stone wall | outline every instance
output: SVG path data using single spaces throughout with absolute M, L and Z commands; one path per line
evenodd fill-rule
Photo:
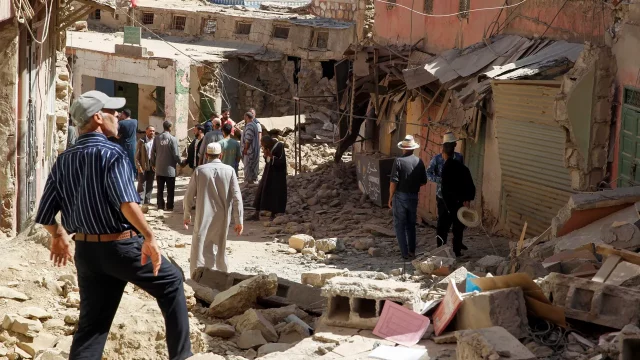
M 64 52 L 58 51 L 56 54 L 56 98 L 55 110 L 57 129 L 57 149 L 58 153 L 62 153 L 66 148 L 67 142 L 68 116 L 72 91 L 72 88 L 70 84 L 70 75 L 68 67 L 68 62 Z
M 0 68 L 0 113 L 0 145 L 0 167 L 0 236 L 4 234 L 10 236 L 15 235 L 16 223 L 15 219 L 16 209 L 16 195 L 17 191 L 16 176 L 16 164 L 17 146 L 16 139 L 18 78 L 18 27 L 14 17 L 14 21 L 7 21 L 0 28 L 0 57 L 2 61 Z
M 355 21 L 358 9 L 365 9 L 365 0 L 314 0 L 310 9 L 310 12 L 315 15 L 323 17 L 349 21 Z
M 285 71 L 286 60 L 276 61 L 267 61 L 245 60 L 240 59 L 239 63 L 241 71 L 240 80 L 264 91 L 260 91 L 241 83 L 239 86 L 237 103 L 238 111 L 242 114 L 252 107 L 255 108 L 258 117 L 268 117 L 290 115 L 294 114 L 294 105 L 292 101 L 295 90 L 291 88 L 289 78 L 293 78 L 293 73 L 289 71 Z M 278 96 L 276 97 L 265 94 L 265 92 Z
M 565 151 L 565 166 L 569 168 L 572 180 L 572 189 L 580 191 L 595 191 L 599 182 L 603 180 L 606 174 L 612 114 L 613 88 L 614 78 L 616 71 L 610 47 L 598 46 L 587 43 L 584 50 L 576 62 L 572 70 L 564 75 L 560 93 L 557 98 L 555 108 L 555 119 L 567 131 L 567 139 Z

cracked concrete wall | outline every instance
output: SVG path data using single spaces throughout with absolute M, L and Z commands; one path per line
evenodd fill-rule
M 138 7 L 135 12 L 135 16 L 139 22 L 143 22 L 144 13 L 154 13 L 153 24 L 144 25 L 154 32 L 181 37 L 197 37 L 203 40 L 222 41 L 232 41 L 231 47 L 236 47 L 238 43 L 262 46 L 268 50 L 281 52 L 287 55 L 316 60 L 341 59 L 344 52 L 352 42 L 356 40 L 356 24 L 336 26 L 335 21 L 318 19 L 317 24 L 308 26 L 294 23 L 285 18 L 276 19 L 252 17 L 248 11 L 246 16 L 206 12 L 198 12 L 176 9 L 169 11 L 148 7 Z M 315 49 L 310 46 L 314 31 L 325 31 L 329 33 L 328 45 L 326 49 Z M 186 16 L 186 22 L 184 30 L 172 30 L 173 15 Z M 241 35 L 236 33 L 237 22 L 251 23 L 251 30 L 249 35 Z M 276 26 L 289 28 L 289 34 L 287 39 L 274 38 L 273 33 Z M 215 33 L 210 34 L 204 33 L 204 23 L 209 20 L 215 21 Z M 219 46 L 226 46 L 221 41 Z
M 561 90 L 556 99 L 555 110 L 555 119 L 565 130 L 567 134 L 565 153 L 565 165 L 570 171 L 572 182 L 572 189 L 580 191 L 595 191 L 599 182 L 606 176 L 611 120 L 611 111 L 613 100 L 613 82 L 616 71 L 611 50 L 608 46 L 599 46 L 588 43 L 572 69 L 563 76 Z
M 15 18 L 3 23 L 0 28 L 0 58 L 3 59 L 0 68 L 0 113 L 0 144 L 4 144 L 0 149 L 0 234 L 11 236 L 15 235 L 16 225 L 17 188 L 16 179 L 17 144 L 16 140 L 18 77 L 18 27 Z
M 58 154 L 63 152 L 67 146 L 68 117 L 71 95 L 73 90 L 70 84 L 70 76 L 67 59 L 62 51 L 58 51 L 56 54 L 56 97 L 55 108 L 57 131 L 57 150 Z

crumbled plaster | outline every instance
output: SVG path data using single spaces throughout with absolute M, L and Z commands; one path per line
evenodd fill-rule
M 14 235 L 15 226 L 16 196 L 16 131 L 17 101 L 16 97 L 17 91 L 18 57 L 18 27 L 14 17 L 14 21 L 9 21 L 0 28 L 0 56 L 3 64 L 0 68 L 0 111 L 0 143 L 6 146 L 0 146 L 0 232 L 10 236 Z
M 55 105 L 56 109 L 56 118 L 57 130 L 55 135 L 57 135 L 57 150 L 58 154 L 63 152 L 66 148 L 67 143 L 68 121 L 68 117 L 71 95 L 73 90 L 70 84 L 70 76 L 67 59 L 62 51 L 58 51 L 56 54 L 56 101 Z M 56 156 L 52 156 L 52 160 L 55 160 Z
M 572 182 L 572 189 L 580 191 L 594 191 L 598 183 L 605 177 L 607 162 L 607 152 L 610 135 L 610 127 L 612 115 L 611 110 L 614 89 L 613 84 L 616 70 L 610 47 L 604 46 L 597 46 L 587 42 L 585 48 L 571 70 L 563 76 L 561 90 L 556 99 L 555 108 L 555 119 L 566 131 L 565 165 L 570 171 Z M 591 98 L 580 99 L 586 105 L 590 106 L 591 119 L 579 119 L 582 127 L 587 120 L 589 125 L 588 139 L 580 139 L 577 133 L 583 129 L 574 128 L 575 119 L 570 119 L 570 114 L 568 102 L 579 84 L 589 76 L 594 76 L 593 91 Z M 586 142 L 588 145 L 586 151 L 578 144 Z

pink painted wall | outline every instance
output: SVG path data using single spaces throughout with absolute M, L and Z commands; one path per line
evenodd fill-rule
M 492 33 L 498 24 L 502 30 L 501 33 L 514 34 L 531 37 L 539 37 L 544 33 L 545 38 L 560 39 L 575 42 L 593 41 L 599 43 L 604 42 L 604 31 L 611 23 L 610 9 L 598 2 L 591 0 L 576 1 L 552 0 L 529 0 L 520 6 L 504 9 L 501 13 L 499 9 L 491 10 L 471 11 L 467 19 L 456 16 L 442 17 L 429 17 L 412 12 L 404 6 L 419 12 L 424 12 L 424 0 L 397 0 L 398 7 L 375 1 L 375 40 L 384 45 L 394 45 L 413 44 L 423 39 L 421 48 L 430 52 L 437 53 L 453 48 L 462 48 L 481 41 Z M 433 15 L 459 13 L 459 1 L 451 1 L 433 0 Z M 470 10 L 504 6 L 504 0 L 470 0 Z M 510 4 L 516 4 L 521 0 L 509 0 Z M 546 30 L 548 23 L 552 25 Z

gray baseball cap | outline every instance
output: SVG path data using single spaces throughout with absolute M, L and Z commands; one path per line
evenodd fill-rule
M 89 91 L 79 96 L 73 103 L 70 109 L 70 114 L 74 123 L 79 124 L 83 123 L 86 120 L 103 109 L 111 109 L 116 110 L 124 107 L 126 103 L 126 99 L 122 98 L 110 97 L 102 92 L 93 90 L 94 91 Z

